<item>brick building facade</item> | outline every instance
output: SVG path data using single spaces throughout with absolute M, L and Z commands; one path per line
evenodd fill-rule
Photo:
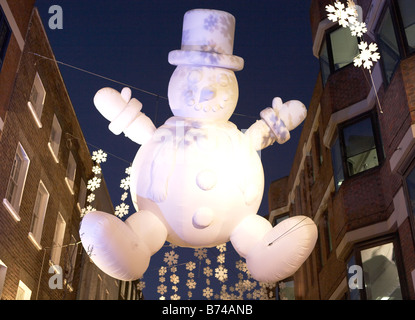
M 96 269 L 82 273 L 86 254 L 80 245 L 79 230 L 82 209 L 85 205 L 88 179 L 92 177 L 92 160 L 57 64 L 40 56 L 54 58 L 44 27 L 33 1 L 14 1 L 0 0 L 0 60 L 0 268 L 0 296 L 2 300 L 26 299 L 37 300 L 51 299 L 55 300 L 83 298 L 107 299 L 119 299 L 119 281 L 100 274 Z M 114 212 L 104 180 L 93 204 L 98 209 Z M 102 284 L 98 286 L 95 279 L 102 279 Z
M 415 204 L 415 2 L 410 0 L 366 0 L 354 1 L 359 5 L 368 28 L 363 40 L 378 43 L 381 59 L 372 70 L 372 78 L 368 71 L 353 66 L 353 59 L 358 52 L 358 39 L 350 35 L 350 31 L 328 20 L 324 6 L 333 2 L 328 0 L 312 0 L 310 10 L 311 27 L 313 38 L 313 53 L 320 61 L 321 67 L 291 171 L 289 177 L 273 182 L 269 191 L 270 222 L 276 223 L 287 215 L 303 214 L 312 217 L 318 226 L 319 238 L 312 254 L 296 274 L 285 282 L 290 283 L 295 299 L 415 299 L 415 221 L 413 215 Z

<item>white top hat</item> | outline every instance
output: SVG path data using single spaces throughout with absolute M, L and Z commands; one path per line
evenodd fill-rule
M 235 27 L 235 20 L 234 16 L 224 11 L 205 9 L 194 9 L 185 13 L 183 22 L 183 26 L 181 50 L 175 50 L 170 52 L 168 58 L 169 63 L 173 65 L 195 65 L 221 67 L 237 71 L 242 70 L 244 65 L 244 59 L 233 55 L 233 51 Z

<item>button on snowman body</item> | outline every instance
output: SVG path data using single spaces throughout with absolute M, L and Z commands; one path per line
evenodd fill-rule
M 264 184 L 263 168 L 257 151 L 270 145 L 275 141 L 283 143 L 289 139 L 289 132 L 302 122 L 306 115 L 305 106 L 297 100 L 284 103 L 278 98 L 273 99 L 272 107 L 264 109 L 260 114 L 261 118 L 243 134 L 233 123 L 228 121 L 236 108 L 238 97 L 238 86 L 235 73 L 243 68 L 243 59 L 232 55 L 235 23 L 234 17 L 228 13 L 215 10 L 198 9 L 187 12 L 184 17 L 182 45 L 181 50 L 173 51 L 169 54 L 169 62 L 177 66 L 171 77 L 168 89 L 169 104 L 174 115 L 160 127 L 156 129 L 150 119 L 141 112 L 141 103 L 131 96 L 131 91 L 126 88 L 119 92 L 110 88 L 101 89 L 94 98 L 94 102 L 99 111 L 110 121 L 109 129 L 117 134 L 123 132 L 128 137 L 141 145 L 132 166 L 131 181 L 131 195 L 137 211 L 124 222 L 112 215 L 98 211 L 89 213 L 83 218 L 80 233 L 83 245 L 97 266 L 115 278 L 129 280 L 140 278 L 148 267 L 150 257 L 162 247 L 166 240 L 177 245 L 187 247 L 211 247 L 230 241 L 238 253 L 246 259 L 248 268 L 253 277 L 260 281 L 277 281 L 293 274 L 301 265 L 312 251 L 317 237 L 316 227 L 312 220 L 304 216 L 295 216 L 284 221 L 273 228 L 267 220 L 257 214 L 263 196 Z

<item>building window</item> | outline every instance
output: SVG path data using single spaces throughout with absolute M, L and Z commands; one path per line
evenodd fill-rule
M 42 82 L 40 77 L 38 73 L 36 73 L 33 83 L 28 104 L 29 109 L 36 123 L 39 128 L 42 128 L 41 117 L 43 109 L 46 93 Z
M 41 180 L 38 187 L 38 189 L 33 212 L 31 226 L 29 234 L 29 238 L 36 247 L 40 250 L 42 249 L 40 243 L 42 235 L 44 220 L 46 213 L 47 206 L 49 197 L 49 194 L 45 186 Z
M 65 180 L 66 183 L 73 196 L 74 193 L 74 184 L 76 172 L 76 161 L 71 151 L 69 154 L 67 169 Z
M 20 280 L 19 283 L 17 292 L 16 296 L 16 300 L 30 300 L 32 292 L 27 285 Z
M 16 221 L 20 221 L 19 211 L 24 188 L 27 174 L 29 166 L 30 160 L 25 151 L 20 143 L 19 143 L 16 151 L 8 184 L 5 199 L 3 199 L 3 203 L 8 211 Z
M 295 300 L 294 281 L 291 277 L 282 281 L 279 281 L 277 286 L 276 289 L 276 299 L 279 300 Z
M 86 195 L 87 191 L 86 186 L 84 179 L 81 178 L 80 186 L 79 189 L 77 206 L 79 211 L 82 213 L 82 210 L 85 206 Z
M 0 260 L 0 300 L 1 298 L 5 282 L 7 270 L 7 267 L 4 262 Z
M 412 222 L 413 226 L 415 226 L 415 175 L 415 167 L 412 163 L 412 166 L 409 171 L 409 172 L 406 176 L 405 180 L 406 184 L 407 196 L 409 207 L 412 213 L 411 217 L 410 215 L 410 219 Z
M 380 136 L 376 118 L 374 113 L 370 113 L 357 118 L 340 125 L 339 125 L 337 138 L 336 138 L 332 147 L 332 158 L 336 189 L 338 189 L 345 179 L 375 167 L 379 166 L 383 158 L 383 148 L 380 140 Z
M 358 41 L 356 37 L 352 36 L 348 28 L 337 28 L 335 29 L 330 29 L 326 34 L 325 40 L 323 41 L 320 53 L 320 63 L 323 82 L 323 86 L 327 81 L 329 75 L 342 68 L 352 63 L 354 58 L 359 54 Z
M 0 71 L 1 71 L 8 45 L 11 35 L 11 29 L 7 21 L 4 13 L 0 7 Z
M 272 226 L 276 226 L 279 223 L 288 218 L 289 218 L 289 213 L 287 213 L 285 214 L 279 215 L 274 217 L 273 221 L 272 222 Z
M 396 33 L 392 19 L 390 7 L 387 7 L 384 12 L 379 25 L 377 29 L 377 41 L 379 49 L 379 52 L 382 58 L 381 61 L 385 83 L 389 84 L 396 68 L 400 60 L 400 54 Z
M 409 53 L 415 53 L 415 2 L 412 0 L 398 0 L 398 4 L 404 30 L 405 37 L 406 39 L 406 43 L 407 49 Z
M 320 235 L 319 240 L 320 238 L 320 254 L 321 264 L 324 265 L 333 249 L 329 218 L 328 211 L 325 211 L 322 216 Z
M 60 162 L 58 157 L 59 149 L 61 138 L 62 130 L 56 115 L 54 115 L 51 131 L 51 132 L 48 144 L 49 149 L 56 163 Z
M 60 213 L 58 213 L 53 240 L 51 254 L 51 264 L 54 265 L 59 265 L 61 255 L 65 232 L 66 227 L 66 223 L 64 219 Z
M 77 257 L 79 243 L 77 242 L 75 237 L 71 234 L 71 242 L 68 248 L 68 258 L 66 262 L 65 275 L 66 280 L 67 278 L 67 287 L 70 287 L 70 290 L 73 290 L 72 284 L 73 282 Z
M 357 300 L 401 300 L 403 297 L 400 281 L 400 269 L 397 260 L 399 256 L 396 251 L 395 240 L 390 238 L 381 242 L 364 244 L 356 248 L 353 256 L 349 259 L 348 268 L 350 295 L 350 299 Z

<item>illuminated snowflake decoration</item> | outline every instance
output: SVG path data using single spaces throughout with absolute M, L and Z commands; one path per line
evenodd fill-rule
M 373 62 L 377 62 L 380 58 L 380 54 L 377 52 L 378 48 L 376 43 L 370 43 L 368 46 L 367 42 L 361 42 L 359 45 L 360 53 L 354 60 L 354 65 L 358 67 L 362 66 L 362 64 L 364 68 L 369 69 L 373 66 Z
M 124 192 L 121 197 L 121 200 L 124 201 L 126 200 L 128 196 L 128 192 Z
M 86 206 L 88 207 L 82 209 L 81 212 L 81 218 L 90 212 L 95 211 L 96 211 L 96 208 L 95 208 L 90 205 Z
M 179 282 L 179 276 L 175 274 L 172 274 L 170 277 L 170 282 L 172 282 L 174 284 L 178 284 Z
M 92 160 L 96 162 L 97 163 L 102 163 L 106 162 L 107 158 L 107 154 L 101 149 L 97 151 L 93 151 Z
M 195 251 L 194 255 L 200 260 L 202 260 L 202 259 L 207 257 L 207 249 L 205 248 L 196 248 Z
M 93 177 L 93 178 L 89 180 L 87 185 L 87 189 L 91 191 L 94 191 L 99 188 L 101 183 L 101 179 L 97 177 Z
M 120 188 L 125 189 L 123 190 L 128 190 L 130 187 L 130 176 L 127 177 L 121 180 Z
M 124 203 L 119 204 L 121 205 L 116 206 L 115 211 L 115 215 L 120 218 L 124 217 L 124 216 L 128 215 L 129 205 L 128 205 Z
M 186 286 L 190 289 L 195 289 L 196 287 L 196 283 L 194 279 L 188 279 L 186 283 Z
M 157 289 L 157 293 L 162 294 L 160 295 L 164 295 L 167 291 L 167 286 L 163 284 L 162 284 L 158 286 Z
M 159 275 L 162 276 L 164 276 L 166 274 L 167 270 L 167 268 L 163 266 L 161 267 L 160 267 L 159 271 Z
M 88 203 L 92 203 L 95 199 L 95 195 L 96 194 L 92 193 L 88 195 L 87 200 Z
M 227 280 L 228 276 L 227 272 L 229 271 L 222 265 L 221 265 L 217 268 L 215 268 L 215 276 L 219 281 L 223 282 Z
M 193 270 L 197 267 L 196 266 L 195 262 L 190 261 L 186 263 L 186 270 L 192 271 Z
M 351 35 L 361 38 L 367 31 L 366 23 L 358 21 L 358 13 L 354 1 L 349 0 L 347 8 L 343 3 L 337 1 L 332 5 L 327 5 L 326 8 L 327 13 L 327 17 L 330 21 L 337 22 L 343 27 L 351 29 Z M 359 45 L 359 52 L 358 56 L 354 58 L 354 64 L 357 68 L 362 66 L 366 69 L 370 70 L 374 63 L 380 59 L 380 54 L 377 52 L 378 48 L 376 44 L 372 43 L 368 45 L 367 42 L 361 41 Z
M 92 167 L 92 172 L 96 175 L 101 174 L 102 172 L 102 170 L 100 166 L 96 165 Z
M 138 286 L 136 286 L 138 290 L 142 291 L 146 286 L 144 281 L 140 281 L 137 285 Z
M 208 266 L 203 269 L 203 274 L 207 277 L 209 277 L 213 275 L 213 271 L 212 268 L 211 268 Z
M 173 266 L 171 265 L 177 264 L 179 255 L 175 253 L 175 251 L 171 250 L 173 251 L 167 252 L 165 253 L 164 262 L 168 264 L 168 266 Z
M 125 169 L 125 173 L 128 175 L 132 175 L 131 174 L 132 167 L 131 166 Z
M 208 299 L 212 297 L 213 295 L 213 289 L 208 287 L 207 286 L 204 290 L 203 288 L 203 296 L 207 298 Z
M 354 5 L 354 2 L 352 6 L 350 1 L 347 7 L 342 3 L 338 1 L 336 1 L 334 5 L 327 5 L 326 8 L 327 13 L 328 11 L 328 16 L 327 16 L 330 21 L 337 22 L 342 26 L 345 27 L 349 27 L 350 24 L 354 24 L 356 22 L 357 18 L 357 12 Z
M 360 37 L 364 36 L 362 35 L 367 32 L 367 30 L 366 23 L 357 21 L 355 24 L 348 25 L 351 31 L 352 36 Z

